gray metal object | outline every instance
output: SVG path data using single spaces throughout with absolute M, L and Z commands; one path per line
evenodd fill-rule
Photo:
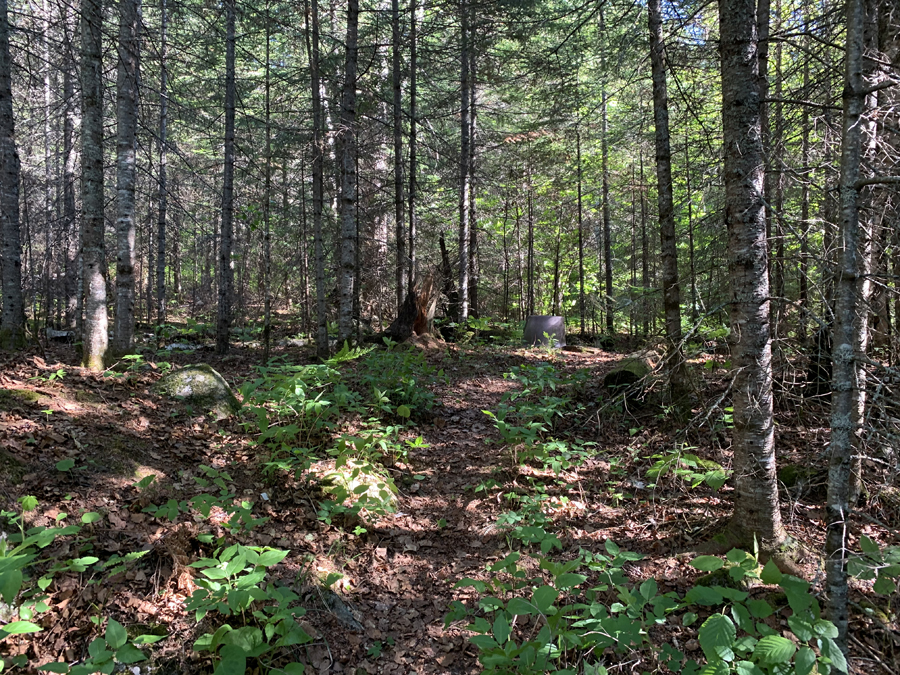
M 563 316 L 535 315 L 527 316 L 524 331 L 524 342 L 529 345 L 552 346 L 556 348 L 560 348 L 566 345 L 565 334 L 565 322 Z

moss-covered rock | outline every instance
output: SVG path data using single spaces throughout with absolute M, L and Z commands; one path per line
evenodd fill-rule
M 157 393 L 173 398 L 178 398 L 213 415 L 218 419 L 223 419 L 240 410 L 241 405 L 230 386 L 220 374 L 207 364 L 197 364 L 183 367 L 168 374 L 159 380 L 155 387 Z
M 25 389 L 0 389 L 0 403 L 5 401 L 11 404 L 20 403 L 27 403 L 31 404 L 36 403 L 40 400 L 41 394 L 33 390 Z
M 659 355 L 653 351 L 645 351 L 631 354 L 625 357 L 614 366 L 605 376 L 603 382 L 606 389 L 616 389 L 630 386 L 643 379 L 652 373 L 660 359 Z

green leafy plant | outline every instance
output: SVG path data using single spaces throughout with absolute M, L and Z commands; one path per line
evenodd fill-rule
M 130 665 L 147 659 L 146 655 L 135 645 L 151 644 L 164 638 L 164 636 L 143 634 L 129 640 L 125 627 L 110 617 L 104 636 L 95 638 L 88 646 L 88 658 L 78 665 L 71 666 L 64 662 L 53 662 L 41 666 L 38 670 L 53 673 L 66 673 L 70 675 L 89 675 L 100 672 L 107 675 L 115 672 L 116 664 Z
M 689 484 L 691 488 L 695 488 L 705 483 L 715 490 L 721 489 L 731 473 L 717 463 L 710 460 L 703 459 L 692 453 L 685 451 L 696 449 L 691 447 L 681 447 L 670 450 L 663 454 L 654 454 L 649 459 L 656 460 L 646 474 L 653 483 L 651 487 L 655 486 L 667 473 L 671 473 L 676 477 Z
M 255 547 L 234 544 L 216 549 L 213 555 L 190 564 L 201 573 L 196 582 L 198 586 L 188 601 L 186 609 L 193 611 L 197 622 L 213 613 L 229 619 L 212 633 L 203 634 L 194 644 L 194 650 L 211 652 L 218 658 L 214 674 L 245 673 L 252 658 L 267 672 L 304 673 L 303 664 L 291 662 L 275 667 L 282 655 L 283 648 L 306 643 L 312 640 L 296 620 L 306 612 L 296 604 L 300 597 L 289 588 L 264 582 L 268 569 L 281 562 L 289 552 L 265 547 Z
M 888 547 L 882 550 L 873 540 L 863 534 L 860 538 L 861 553 L 850 557 L 848 561 L 848 572 L 853 576 L 862 580 L 874 580 L 873 590 L 879 594 L 889 595 L 899 590 L 897 581 L 900 577 L 900 547 L 896 546 Z

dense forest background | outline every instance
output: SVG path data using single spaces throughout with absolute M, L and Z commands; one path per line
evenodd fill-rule
M 263 321 L 266 307 L 292 313 L 297 332 L 314 333 L 318 320 L 337 322 L 342 287 L 350 283 L 354 319 L 383 328 L 397 315 L 411 268 L 417 278 L 441 274 L 441 237 L 448 251 L 443 308 L 454 320 L 465 314 L 517 321 L 532 313 L 565 314 L 583 330 L 652 334 L 661 331 L 660 254 L 652 92 L 645 7 L 631 3 L 485 3 L 361 6 L 356 41 L 356 99 L 351 130 L 342 104 L 347 56 L 347 9 L 334 3 L 317 8 L 322 142 L 321 305 L 317 307 L 313 172 L 316 158 L 308 38 L 309 6 L 273 2 L 244 5 L 147 4 L 135 11 L 134 70 L 139 56 L 139 86 L 131 94 L 135 110 L 133 243 L 134 315 L 144 323 L 211 318 L 219 302 L 222 240 L 230 250 L 232 323 L 242 326 Z M 845 25 L 843 3 L 781 2 L 771 6 L 765 114 L 767 228 L 770 242 L 774 335 L 802 340 L 828 321 L 837 251 L 838 188 Z M 78 7 L 49 3 L 10 6 L 13 104 L 21 166 L 22 267 L 25 303 L 37 325 L 74 329 L 80 317 L 82 128 L 81 38 Z M 713 329 L 727 325 L 728 282 L 723 184 L 717 13 L 709 5 L 679 3 L 663 5 L 674 216 L 685 320 Z M 117 110 L 122 108 L 119 15 L 127 3 L 102 7 L 99 98 L 104 169 L 102 264 L 111 311 L 116 297 L 116 217 Z M 877 189 L 870 205 L 873 283 L 873 347 L 886 348 L 897 327 L 895 279 L 898 257 L 892 189 Z M 877 93 L 879 133 L 871 136 L 873 171 L 893 164 L 892 88 Z M 897 48 L 889 6 L 872 23 L 888 62 Z M 348 135 L 353 138 L 355 181 L 348 196 L 341 169 Z M 227 18 L 234 11 L 233 99 L 229 101 Z M 342 199 L 351 200 L 359 227 L 350 234 L 341 229 Z M 465 303 L 459 303 L 460 250 L 467 261 Z M 234 105 L 233 155 L 227 156 L 228 105 Z M 351 260 L 340 258 L 348 239 L 354 240 Z M 222 171 L 226 158 L 234 177 Z
M 827 431 L 826 448 L 814 459 L 828 465 L 823 522 L 824 611 L 831 623 L 800 641 L 818 640 L 793 666 L 846 671 L 854 541 L 878 563 L 865 569 L 878 594 L 900 575 L 888 525 L 870 538 L 848 532 L 849 515 L 873 495 L 868 480 L 890 487 L 896 500 L 900 344 L 900 16 L 893 0 L 720 0 L 720 2 L 0 2 L 0 348 L 20 350 L 31 340 L 73 342 L 86 377 L 115 377 L 115 369 L 185 336 L 215 340 L 217 366 L 236 343 L 259 349 L 260 379 L 246 386 L 262 445 L 298 426 L 287 419 L 322 412 L 274 400 L 290 387 L 341 401 L 311 446 L 289 450 L 332 453 L 335 469 L 364 453 L 338 427 L 400 442 L 406 424 L 432 423 L 415 406 L 426 398 L 430 410 L 444 369 L 428 376 L 429 364 L 390 349 L 414 333 L 439 334 L 460 346 L 517 333 L 532 315 L 565 316 L 570 341 L 606 352 L 657 346 L 623 359 L 628 376 L 594 393 L 581 370 L 561 375 L 550 346 L 547 367 L 525 357 L 502 378 L 523 384 L 517 395 L 491 381 L 487 414 L 520 468 L 542 458 L 559 475 L 551 435 L 584 412 L 587 395 L 601 436 L 605 411 L 650 402 L 681 443 L 691 430 L 729 431 L 728 471 L 710 468 L 695 454 L 680 455 L 664 467 L 734 493 L 728 528 L 735 544 L 792 574 L 804 574 L 783 518 L 784 479 L 776 470 L 776 429 L 781 414 L 801 428 L 805 414 Z M 314 347 L 319 370 L 270 362 L 274 349 Z M 396 390 L 382 389 L 373 373 L 404 373 Z M 820 621 L 819 607 L 804 596 L 792 609 Z M 708 398 L 719 366 L 730 374 L 721 391 Z M 767 567 L 763 581 L 781 583 L 781 573 Z M 509 639 L 511 625 L 487 625 Z M 350 351 L 361 343 L 389 348 L 371 357 L 374 346 Z

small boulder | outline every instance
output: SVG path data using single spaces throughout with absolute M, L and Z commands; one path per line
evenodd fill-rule
M 240 410 L 241 406 L 233 391 L 224 378 L 215 370 L 207 364 L 197 364 L 183 367 L 164 376 L 155 386 L 157 393 L 173 398 L 181 399 L 214 415 L 217 420 L 223 419 Z

